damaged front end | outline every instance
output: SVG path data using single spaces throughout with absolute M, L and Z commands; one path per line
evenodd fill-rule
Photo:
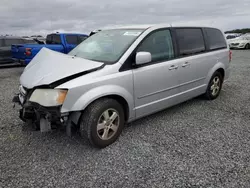
M 80 117 L 80 111 L 79 113 L 75 112 L 70 114 L 68 113 L 61 113 L 61 106 L 63 105 L 49 106 L 44 106 L 38 103 L 31 100 L 32 93 L 34 93 L 35 89 L 29 90 L 25 88 L 21 85 L 19 88 L 19 94 L 18 94 L 13 98 L 13 102 L 18 104 L 22 107 L 19 111 L 19 116 L 21 120 L 25 122 L 29 122 L 36 129 L 41 131 L 42 132 L 48 132 L 60 126 L 66 127 L 67 135 L 71 137 L 71 133 L 72 127 L 77 125 L 78 118 Z
M 25 68 L 20 78 L 20 82 L 19 93 L 13 98 L 13 102 L 18 103 L 21 107 L 19 114 L 20 119 L 26 122 L 30 122 L 43 132 L 47 132 L 53 129 L 54 125 L 61 125 L 66 126 L 68 135 L 72 134 L 71 133 L 72 122 L 76 125 L 81 113 L 79 112 L 75 112 L 61 113 L 61 109 L 68 94 L 68 88 L 57 88 L 62 84 L 69 81 L 101 69 L 106 65 L 103 63 L 94 61 L 64 54 L 49 49 L 43 48 L 40 51 Z

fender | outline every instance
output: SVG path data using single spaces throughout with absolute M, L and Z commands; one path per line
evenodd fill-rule
M 94 101 L 102 97 L 108 96 L 111 95 L 117 95 L 125 99 L 128 105 L 129 111 L 129 115 L 128 119 L 132 119 L 135 118 L 134 104 L 133 95 L 128 91 L 124 88 L 117 85 L 107 85 L 103 86 L 100 86 L 96 88 L 94 88 L 90 90 L 85 93 L 74 102 L 71 109 L 67 109 L 62 107 L 61 112 L 74 111 L 81 111 L 83 110 L 90 104 Z
M 206 80 L 205 78 L 205 83 L 207 86 L 212 76 L 216 71 L 217 70 L 221 68 L 225 71 L 226 71 L 225 65 L 223 63 L 219 62 L 218 62 L 214 65 L 215 66 L 211 68 L 207 75 Z

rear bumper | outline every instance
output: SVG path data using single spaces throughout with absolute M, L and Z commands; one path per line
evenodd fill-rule
M 12 62 L 19 63 L 22 65 L 26 65 L 30 63 L 31 59 L 22 59 L 12 58 Z

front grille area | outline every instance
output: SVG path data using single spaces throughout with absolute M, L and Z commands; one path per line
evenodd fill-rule
M 231 43 L 231 45 L 235 46 L 239 45 L 239 43 Z

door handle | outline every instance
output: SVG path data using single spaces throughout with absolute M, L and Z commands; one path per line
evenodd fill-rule
M 189 62 L 185 62 L 182 66 L 182 67 L 186 67 L 190 65 L 190 63 Z
M 169 67 L 169 71 L 170 70 L 178 69 L 178 66 L 176 65 L 172 65 Z

